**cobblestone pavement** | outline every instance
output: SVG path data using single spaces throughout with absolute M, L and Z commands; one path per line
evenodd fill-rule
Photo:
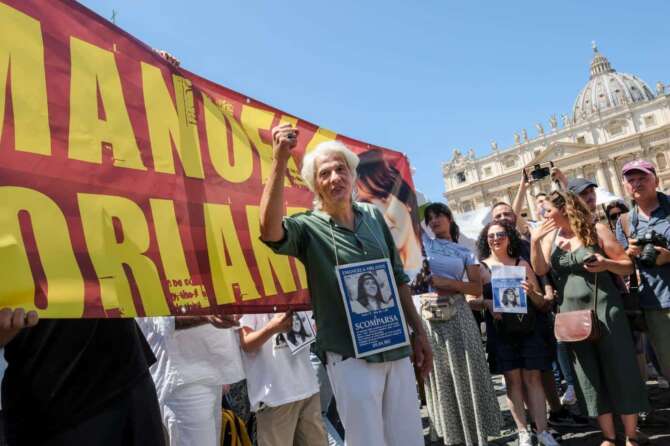
M 655 381 L 649 381 L 647 385 L 653 410 L 648 419 L 647 423 L 640 425 L 640 430 L 650 438 L 650 444 L 656 446 L 670 446 L 670 390 L 659 389 Z M 599 446 L 602 440 L 596 421 L 593 419 L 590 427 L 575 429 L 561 429 L 554 437 L 564 446 Z M 517 446 L 518 442 L 513 421 L 505 399 L 505 390 L 502 384 L 502 376 L 494 376 L 494 385 L 503 414 L 504 426 L 500 437 L 491 440 L 489 446 Z M 425 446 L 444 446 L 441 440 L 431 441 L 429 432 L 427 412 L 424 407 L 422 411 L 424 426 Z M 623 434 L 620 435 L 619 445 L 624 445 Z

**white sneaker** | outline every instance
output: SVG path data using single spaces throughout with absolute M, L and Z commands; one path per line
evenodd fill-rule
M 564 405 L 572 405 L 576 404 L 577 401 L 575 391 L 573 386 L 569 385 L 561 398 L 561 404 Z
M 662 389 L 666 389 L 670 388 L 670 384 L 666 378 L 662 376 L 658 376 L 657 379 L 657 383 L 659 388 Z
M 559 446 L 559 444 L 548 431 L 544 431 L 537 434 L 536 435 L 539 444 L 546 446 Z
M 526 430 L 520 430 L 518 433 L 518 446 L 533 446 L 532 435 L 532 433 Z

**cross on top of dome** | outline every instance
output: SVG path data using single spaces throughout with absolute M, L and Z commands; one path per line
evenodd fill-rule
M 591 63 L 590 70 L 590 79 L 600 74 L 606 73 L 615 72 L 615 71 L 611 66 L 607 58 L 601 54 L 599 52 L 595 41 L 592 41 L 592 46 L 594 53 L 594 57 Z

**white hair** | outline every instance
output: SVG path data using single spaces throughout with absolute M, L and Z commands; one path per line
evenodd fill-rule
M 317 158 L 326 155 L 331 155 L 335 154 L 344 159 L 355 183 L 357 175 L 357 167 L 359 163 L 359 157 L 340 141 L 328 141 L 320 143 L 313 151 L 304 156 L 301 172 L 301 177 L 306 184 L 310 191 L 314 192 L 314 199 L 313 201 L 314 209 L 321 209 L 322 202 L 316 190 L 316 173 L 317 167 L 316 162 Z

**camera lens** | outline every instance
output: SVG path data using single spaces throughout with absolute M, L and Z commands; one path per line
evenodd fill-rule
M 643 248 L 640 257 L 640 262 L 643 266 L 650 267 L 655 265 L 658 254 L 653 243 L 646 243 Z

